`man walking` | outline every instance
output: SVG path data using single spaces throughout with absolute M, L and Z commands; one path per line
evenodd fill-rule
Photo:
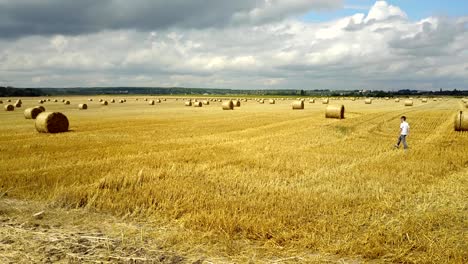
M 407 149 L 408 147 L 406 140 L 406 138 L 409 134 L 410 127 L 408 123 L 406 121 L 406 116 L 402 116 L 401 118 L 400 131 L 400 136 L 399 136 L 397 144 L 396 143 L 395 148 L 399 148 L 401 142 L 402 144 L 403 142 L 404 149 Z

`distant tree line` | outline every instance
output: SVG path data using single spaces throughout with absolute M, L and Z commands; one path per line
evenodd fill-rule
M 80 87 L 74 88 L 26 88 L 0 87 L 0 97 L 25 96 L 43 96 L 48 95 L 52 96 L 63 95 L 114 95 L 118 94 L 137 95 L 205 95 L 242 95 L 265 96 L 329 96 L 352 97 L 385 97 L 408 96 L 468 96 L 468 90 L 456 90 L 425 91 L 411 90 L 407 89 L 395 91 L 367 90 L 303 90 L 284 89 L 254 90 L 226 89 L 202 88 L 195 88 L 173 87 L 168 88 L 156 87 L 149 88 L 147 87 L 94 87 L 84 88 Z
M 4 87 L 0 86 L 0 96 L 3 97 L 25 96 L 33 97 L 36 96 L 41 96 L 45 95 L 43 91 L 39 89 L 29 88 L 20 88 L 8 87 Z

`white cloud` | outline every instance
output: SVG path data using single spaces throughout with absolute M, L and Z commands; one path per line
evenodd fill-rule
M 104 31 L 86 35 L 76 35 L 32 36 L 18 39 L 0 40 L 0 79 L 14 80 L 13 85 L 21 86 L 168 86 L 245 88 L 336 89 L 391 89 L 416 88 L 420 89 L 449 88 L 468 88 L 468 34 L 466 25 L 468 18 L 464 17 L 455 19 L 431 17 L 418 21 L 410 21 L 401 9 L 379 0 L 370 10 L 368 14 L 358 14 L 333 21 L 319 23 L 305 22 L 292 18 L 256 25 L 241 25 L 223 28 L 175 29 L 140 31 L 125 29 Z M 292 8 L 286 1 L 277 1 L 282 10 Z M 299 7 L 308 1 L 294 1 Z
M 406 13 L 404 12 L 398 7 L 390 5 L 385 1 L 377 1 L 374 5 L 370 10 L 364 22 L 368 22 L 373 20 L 378 21 L 385 20 L 393 17 L 402 18 L 406 19 L 407 17 Z

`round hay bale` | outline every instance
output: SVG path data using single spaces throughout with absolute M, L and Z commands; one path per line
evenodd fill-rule
M 235 108 L 236 107 L 240 107 L 241 105 L 241 104 L 240 100 L 234 100 L 232 101 Z
M 429 101 L 425 98 L 424 97 L 421 101 L 423 102 L 421 103 L 427 103 Z
M 115 103 L 115 99 L 111 99 L 110 102 L 111 103 Z
M 22 104 L 20 103 L 15 103 L 14 107 L 15 106 L 17 108 L 21 108 Z
M 102 101 L 101 103 L 102 105 L 107 106 L 108 104 L 108 102 L 106 101 Z
M 344 117 L 345 109 L 343 105 L 330 105 L 326 107 L 325 117 L 328 118 L 344 119 Z
M 144 101 L 148 101 L 147 97 L 146 99 L 145 97 Z
M 304 108 L 304 101 L 302 100 L 296 100 L 298 101 L 294 101 L 292 104 L 292 109 L 295 110 L 303 110 Z
M 436 97 L 435 99 L 434 97 L 433 101 L 437 101 Z
M 329 103 L 329 99 L 327 98 L 322 100 L 322 104 L 328 104 Z
M 195 107 L 202 107 L 203 106 L 202 102 L 194 102 L 193 105 Z
M 27 119 L 36 119 L 36 118 L 39 114 L 43 112 L 43 110 L 39 108 L 35 107 L 33 108 L 29 108 L 25 109 L 24 113 L 24 117 Z
M 206 100 L 205 99 L 202 103 L 205 105 L 209 105 L 210 103 L 210 101 Z
M 365 104 L 372 104 L 372 99 L 368 98 L 369 99 L 365 99 Z
M 153 100 L 151 100 L 147 103 L 150 105 L 155 105 L 155 101 Z
M 225 110 L 232 110 L 234 109 L 234 105 L 233 101 L 229 100 L 225 101 L 222 104 L 222 109 Z
M 104 100 L 103 99 L 99 99 L 99 102 L 103 102 Z
M 413 106 L 413 100 L 405 100 L 405 101 L 404 105 L 407 106 Z
M 11 99 L 8 99 L 7 102 L 11 102 Z
M 21 104 L 22 104 L 22 100 L 20 99 L 19 99 L 15 102 Z
M 54 102 L 58 102 L 58 100 L 56 99 L 54 99 Z
M 401 99 L 397 98 L 396 97 L 395 102 L 399 103 L 397 102 L 400 102 L 400 100 Z
M 161 100 L 160 99 L 156 99 L 155 102 L 157 103 L 161 103 Z
M 69 102 L 68 100 L 64 102 L 64 105 L 70 105 L 70 100 Z
M 353 101 L 354 101 L 357 99 L 355 98 L 350 99 Z
M 309 102 L 310 104 L 314 104 L 315 103 L 315 99 L 310 99 Z
M 37 108 L 41 109 L 43 113 L 45 110 L 46 110 L 44 106 L 34 106 Z
M 52 100 L 49 98 L 46 100 L 50 102 Z
M 69 122 L 66 116 L 63 114 L 59 112 L 41 112 L 36 118 L 35 126 L 37 131 L 39 132 L 46 133 L 57 133 L 64 132 L 68 131 L 69 126 Z
M 461 111 L 455 116 L 454 127 L 455 131 L 468 131 L 468 116 L 466 113 L 466 112 Z
M 94 100 L 91 98 L 89 98 L 88 101 L 92 102 Z
M 192 101 L 188 100 L 190 101 L 186 101 L 185 103 L 185 106 L 192 106 Z
M 79 110 L 86 110 L 88 108 L 87 104 L 79 104 L 78 107 Z
M 15 107 L 13 105 L 9 104 L 8 104 L 4 106 L 4 110 L 7 111 L 14 111 Z
M 163 101 L 167 101 L 167 99 L 165 98 L 163 99 L 161 100 Z
M 3 102 L 4 101 L 0 100 L 0 104 L 3 104 Z
M 64 102 L 67 100 L 63 99 L 60 101 Z
M 270 99 L 269 102 L 269 104 L 275 104 L 275 100 L 274 99 Z
M 121 99 L 120 98 L 119 103 L 124 103 L 124 101 L 125 100 Z
M 38 100 L 39 105 L 40 104 L 43 104 L 45 102 L 42 100 Z

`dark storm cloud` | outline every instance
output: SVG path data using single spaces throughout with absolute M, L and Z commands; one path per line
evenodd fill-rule
M 327 1 L 323 0 L 297 0 L 293 1 L 279 0 L 238 0 L 232 1 L 210 0 L 135 0 L 131 1 L 123 0 L 18 0 L 0 0 L 0 38 L 13 38 L 30 35 L 41 35 L 60 34 L 73 35 L 96 32 L 106 30 L 126 29 L 147 30 L 157 30 L 173 26 L 187 28 L 221 27 L 231 24 L 254 23 L 261 23 L 283 18 L 293 13 L 301 13 L 313 8 L 318 9 L 338 7 L 342 0 Z

